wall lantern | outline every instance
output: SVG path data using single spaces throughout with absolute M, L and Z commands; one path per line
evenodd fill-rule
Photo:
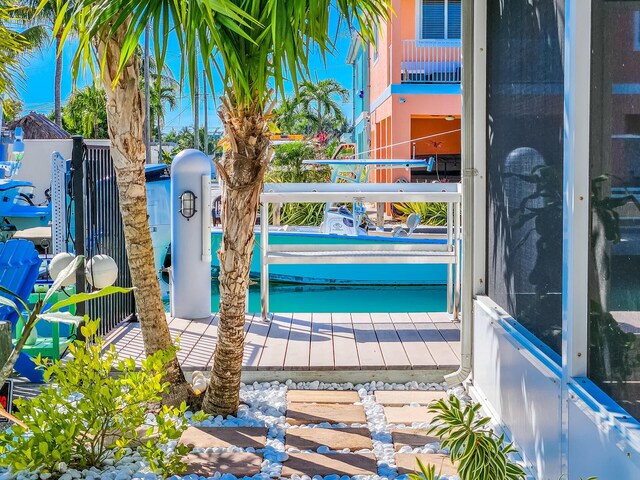
M 196 195 L 192 191 L 188 190 L 180 194 L 180 207 L 179 211 L 182 216 L 188 220 L 194 216 L 196 212 Z

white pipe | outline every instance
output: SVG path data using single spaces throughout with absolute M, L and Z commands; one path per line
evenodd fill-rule
M 268 221 L 269 206 L 269 202 L 263 202 L 261 206 L 260 222 L 261 238 L 261 302 L 262 320 L 267 322 L 269 311 L 269 281 L 268 256 L 268 249 L 269 219 Z
M 473 73 L 474 45 L 474 2 L 462 2 L 462 49 L 464 62 L 462 72 L 462 221 L 462 238 L 465 251 L 462 256 L 461 323 L 461 365 L 457 371 L 445 376 L 445 380 L 449 386 L 457 385 L 465 381 L 472 372 L 473 312 L 473 245 L 474 224 L 473 220 L 474 168 L 474 160 L 472 155 L 474 142 L 473 133 L 473 85 L 474 77 Z
M 202 191 L 201 195 L 202 223 L 202 261 L 205 262 L 210 263 L 212 258 L 211 249 L 211 175 L 202 175 L 201 179 Z

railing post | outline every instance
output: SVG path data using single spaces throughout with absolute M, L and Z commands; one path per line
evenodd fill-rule
M 450 201 L 447 204 L 447 248 L 449 252 L 453 251 L 453 209 L 453 205 Z M 447 312 L 451 314 L 453 313 L 452 296 L 453 298 L 452 271 L 452 264 L 448 262 L 447 267 Z
M 269 311 L 269 280 L 268 247 L 269 223 L 268 219 L 269 205 L 268 201 L 263 201 L 261 205 L 261 219 L 260 223 L 261 237 L 261 277 L 260 281 L 261 293 L 261 306 L 262 320 L 267 322 Z
M 84 173 L 84 148 L 83 137 L 76 134 L 73 138 L 73 142 L 71 163 L 72 185 L 72 198 L 74 205 L 74 247 L 76 255 L 85 255 L 85 244 L 86 238 L 85 234 Z M 76 271 L 76 293 L 84 293 L 86 289 L 85 271 L 84 265 Z M 76 305 L 76 315 L 80 316 L 84 316 L 86 312 L 86 307 L 84 301 Z

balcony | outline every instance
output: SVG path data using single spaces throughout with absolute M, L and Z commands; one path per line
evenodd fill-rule
M 448 84 L 461 83 L 461 39 L 447 39 L 445 40 L 402 40 L 401 83 L 423 83 Z

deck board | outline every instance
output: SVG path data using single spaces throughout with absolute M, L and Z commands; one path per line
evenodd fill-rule
M 332 316 L 332 331 L 334 354 L 335 370 L 342 370 L 359 369 L 360 365 L 358 356 L 358 352 L 351 317 L 349 313 L 334 313 Z
M 436 362 L 416 328 L 412 321 L 408 313 L 391 313 L 390 316 L 402 344 L 413 369 L 432 368 L 437 366 Z
M 398 369 L 411 369 L 411 364 L 396 330 L 388 313 L 371 313 L 372 321 L 387 369 L 391 367 Z
M 303 313 L 295 315 L 292 319 L 290 333 L 285 356 L 284 367 L 287 370 L 301 370 L 299 371 L 309 370 L 309 366 L 311 333 L 311 322 L 312 320 L 311 313 Z
M 436 359 L 439 368 L 443 366 L 452 366 L 460 364 L 457 352 L 455 352 L 439 330 L 437 325 L 432 321 L 430 316 L 426 313 L 409 313 L 410 316 L 417 330 L 427 346 L 434 359 Z
M 335 366 L 332 338 L 332 325 L 331 314 L 327 313 L 312 313 L 312 319 L 310 349 L 310 363 L 316 370 L 334 370 Z
M 459 366 L 460 329 L 446 313 L 304 313 L 300 314 L 274 314 L 271 322 L 263 322 L 259 315 L 247 314 L 245 324 L 245 345 L 243 369 L 247 371 L 292 371 L 323 372 L 337 371 L 429 370 L 450 369 Z M 167 319 L 172 337 L 181 336 L 181 346 L 178 357 L 186 371 L 210 370 L 218 336 L 218 314 L 205 321 L 190 321 L 182 319 Z M 114 345 L 120 358 L 134 358 L 139 366 L 144 354 L 144 344 L 138 323 L 121 323 L 108 334 L 106 343 Z
M 271 320 L 268 334 L 258 366 L 258 370 L 279 370 L 283 369 L 287 349 L 287 345 L 289 341 L 289 335 L 291 330 L 292 314 L 275 314 Z

